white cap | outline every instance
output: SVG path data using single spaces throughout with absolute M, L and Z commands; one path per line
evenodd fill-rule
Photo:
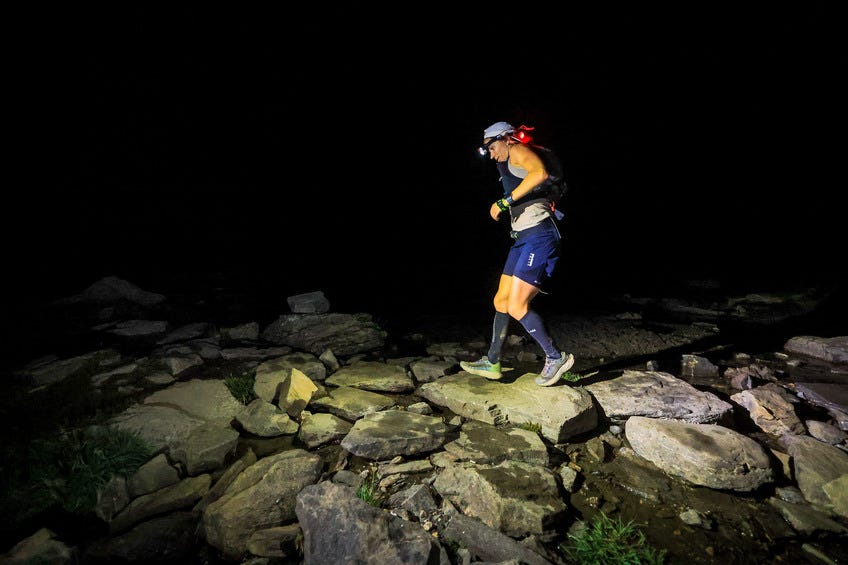
M 484 139 L 491 138 L 510 133 L 514 132 L 516 130 L 509 123 L 501 121 L 494 124 L 485 129 L 483 136 Z

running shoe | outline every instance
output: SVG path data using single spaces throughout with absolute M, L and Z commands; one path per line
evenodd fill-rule
M 539 376 L 535 378 L 535 384 L 542 386 L 549 386 L 561 379 L 562 375 L 572 367 L 575 360 L 573 355 L 561 351 L 561 357 L 557 359 L 546 358 L 545 364 Z
M 460 367 L 467 372 L 493 380 L 500 379 L 502 375 L 500 362 L 492 363 L 489 361 L 487 356 L 483 356 L 480 360 L 471 362 L 463 361 L 460 362 Z

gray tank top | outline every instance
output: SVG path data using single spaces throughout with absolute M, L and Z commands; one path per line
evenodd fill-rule
M 511 229 L 514 231 L 521 231 L 537 225 L 554 215 L 548 198 L 537 198 L 535 199 L 521 200 L 510 207 L 511 223 Z M 507 167 L 510 174 L 520 179 L 526 178 L 528 171 L 520 167 L 517 167 L 508 162 Z

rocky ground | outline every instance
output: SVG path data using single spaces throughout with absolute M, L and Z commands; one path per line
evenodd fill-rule
M 678 375 L 686 374 L 684 355 L 704 356 L 720 369 L 717 376 L 687 375 L 692 383 L 725 399 L 738 390 L 723 376 L 728 368 L 755 365 L 768 369 L 768 375 L 788 391 L 801 382 L 846 383 L 846 370 L 840 365 L 808 363 L 790 364 L 781 349 L 787 338 L 797 335 L 833 336 L 844 318 L 839 317 L 844 297 L 804 290 L 785 294 L 751 294 L 729 298 L 705 291 L 697 300 L 617 296 L 607 311 L 579 315 L 559 314 L 550 316 L 550 326 L 561 347 L 577 353 L 578 363 L 573 370 L 584 376 L 583 385 L 599 382 L 624 369 L 649 367 Z M 651 545 L 667 550 L 668 563 L 744 563 L 777 562 L 838 563 L 847 560 L 845 533 L 811 526 L 809 532 L 798 532 L 766 500 L 793 495 L 779 483 L 761 491 L 744 494 L 687 485 L 632 456 L 618 422 L 611 420 L 595 431 L 561 445 L 548 445 L 553 464 L 565 462 L 578 469 L 580 477 L 568 499 L 577 519 L 588 519 L 600 512 L 635 521 Z M 390 338 L 386 346 L 389 357 L 420 352 L 425 344 L 455 342 L 486 344 L 486 320 L 462 319 L 453 314 L 426 313 L 397 320 L 384 319 Z M 27 330 L 40 337 L 31 342 L 62 355 L 86 345 L 80 331 L 83 319 L 70 314 L 60 320 L 35 319 Z M 171 310 L 176 323 L 214 315 L 215 300 L 195 298 Z M 514 345 L 530 355 L 511 359 L 516 374 L 535 371 L 540 361 L 532 356 L 533 346 L 525 342 Z M 833 419 L 821 405 L 799 402 L 797 410 L 801 418 Z M 767 444 L 771 439 L 744 417 L 733 425 Z M 15 407 L 4 402 L 3 418 L 21 418 Z M 46 429 L 53 425 L 42 413 L 33 424 Z M 202 553 L 196 562 L 214 562 L 214 554 Z M 407 398 L 399 400 L 405 406 L 421 399 Z M 365 463 L 354 459 L 352 468 Z M 80 412 L 63 411 L 64 417 Z
M 587 317 L 569 315 L 551 316 L 550 324 L 559 342 L 568 350 L 581 352 L 574 370 L 588 376 L 583 385 L 601 381 L 623 369 L 643 369 L 648 365 L 678 376 L 685 375 L 685 355 L 696 354 L 712 360 L 720 370 L 712 376 L 687 379 L 699 388 L 727 400 L 740 390 L 730 383 L 727 370 L 753 363 L 768 369 L 782 388 L 792 391 L 806 383 L 836 383 L 842 388 L 848 383 L 848 367 L 808 359 L 803 363 L 789 363 L 783 346 L 792 335 L 845 336 L 845 300 L 843 295 L 819 294 L 811 290 L 779 293 L 754 293 L 732 297 L 702 290 L 693 298 L 618 296 L 609 301 L 617 305 L 617 313 L 599 312 Z M 793 496 L 785 491 L 788 481 L 746 494 L 687 485 L 675 480 L 627 451 L 624 437 L 607 432 L 569 441 L 559 456 L 580 466 L 582 482 L 569 500 L 582 518 L 590 518 L 600 511 L 636 522 L 652 546 L 665 549 L 668 563 L 840 563 L 848 561 L 848 538 L 843 531 L 828 532 L 812 527 L 802 536 L 766 501 L 775 496 Z M 429 317 L 431 335 L 449 338 L 471 335 L 472 329 L 435 317 Z M 774 439 L 739 412 L 731 427 L 767 445 L 777 445 Z M 798 400 L 794 410 L 800 419 L 834 420 L 822 406 Z M 697 509 L 691 523 L 680 522 L 681 513 Z M 519 364 L 518 371 L 537 371 L 533 363 Z M 623 330 L 620 321 L 630 317 L 634 323 Z M 843 388 L 839 402 L 848 403 Z

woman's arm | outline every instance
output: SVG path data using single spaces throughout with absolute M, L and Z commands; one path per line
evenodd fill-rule
M 518 201 L 529 193 L 535 188 L 546 181 L 549 176 L 542 161 L 536 153 L 524 145 L 517 144 L 511 146 L 509 156 L 511 164 L 527 170 L 527 174 L 516 188 L 512 191 L 511 195 L 513 201 Z

